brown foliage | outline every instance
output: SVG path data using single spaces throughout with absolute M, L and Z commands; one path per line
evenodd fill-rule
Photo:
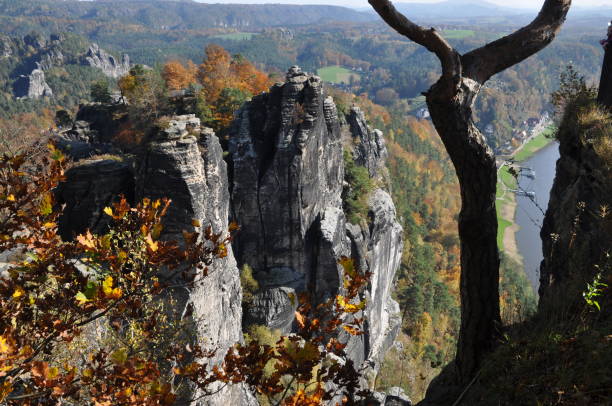
M 200 223 L 193 221 L 196 232 L 184 232 L 183 249 L 176 242 L 161 240 L 162 220 L 171 202 L 144 200 L 132 208 L 123 197 L 103 211 L 114 220 L 114 225 L 105 235 L 93 235 L 89 231 L 72 241 L 63 241 L 58 234 L 59 208 L 54 203 L 54 189 L 64 176 L 65 158 L 54 146 L 50 145 L 51 159 L 45 158 L 32 174 L 23 172 L 24 156 L 4 157 L 0 160 L 0 252 L 11 253 L 12 258 L 0 276 L 0 403 L 11 405 L 57 404 L 61 400 L 92 403 L 98 405 L 173 405 L 177 398 L 176 375 L 191 380 L 204 395 L 214 393 L 220 383 L 224 385 L 244 383 L 257 393 L 285 405 L 320 405 L 324 401 L 341 398 L 343 404 L 354 404 L 357 396 L 359 374 L 336 337 L 341 328 L 353 335 L 361 333 L 361 313 L 366 303 L 359 299 L 369 277 L 357 271 L 349 258 L 341 260 L 345 275 L 343 293 L 316 307 L 303 294 L 296 317 L 299 325 L 298 333 L 282 338 L 273 346 L 251 342 L 230 348 L 221 365 L 210 365 L 209 361 L 216 351 L 205 351 L 182 338 L 181 325 L 164 318 L 174 309 L 159 307 L 178 280 L 188 288 L 196 277 L 205 278 L 214 259 L 225 257 L 231 238 L 216 234 L 209 228 L 199 231 Z M 110 343 L 91 343 L 87 335 L 92 328 L 110 335 Z M 272 361 L 275 373 L 266 376 L 264 369 Z
M 162 76 L 164 79 L 169 90 L 178 90 L 183 89 L 196 82 L 196 66 L 190 61 L 187 62 L 186 66 L 179 61 L 175 60 L 171 60 L 164 65 Z

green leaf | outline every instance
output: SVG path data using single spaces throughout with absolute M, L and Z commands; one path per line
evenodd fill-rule
M 78 304 L 83 304 L 90 301 L 84 293 L 80 292 L 78 292 L 76 296 L 76 300 L 80 303 Z

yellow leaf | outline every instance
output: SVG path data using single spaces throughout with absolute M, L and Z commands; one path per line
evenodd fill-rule
M 158 249 L 158 243 L 152 240 L 150 233 L 145 239 L 146 242 L 148 246 L 151 251 L 156 252 Z
M 75 298 L 81 305 L 89 301 L 89 300 L 84 293 L 80 292 L 78 292 Z
M 124 251 L 120 251 L 118 255 L 118 259 L 122 262 L 125 262 L 128 256 L 126 252 Z
M 344 297 L 340 295 L 337 296 L 337 301 L 338 305 L 344 312 L 352 314 L 364 309 L 366 304 L 365 300 L 357 304 L 354 304 L 348 303 Z
M 127 358 L 127 350 L 125 349 L 121 349 L 112 353 L 110 357 L 113 362 L 120 365 L 126 362 Z
M 47 380 L 51 380 L 56 378 L 59 374 L 59 369 L 56 367 L 50 367 L 47 372 L 46 377 Z
M 112 217 L 113 216 L 113 212 L 112 208 L 108 207 L 105 207 L 104 210 L 103 210 L 106 215 L 107 213 L 107 215 Z
M 192 225 L 195 227 L 201 227 L 201 224 L 199 220 L 195 219 L 192 220 Z
M 13 298 L 17 299 L 21 297 L 25 294 L 25 290 L 22 287 L 18 286 L 17 286 L 12 296 Z
M 43 224 L 43 228 L 47 229 L 51 229 L 56 227 L 56 223 L 52 222 L 48 222 Z
M 86 369 L 82 372 L 82 376 L 85 378 L 92 378 L 94 373 L 94 371 L 90 369 Z
M 297 311 L 295 311 L 295 317 L 298 324 L 300 328 L 304 328 L 305 324 L 303 315 Z
M 13 194 L 9 194 L 11 195 L 8 195 L 6 199 L 9 201 L 14 202 L 16 201 L 14 200 L 16 200 L 14 195 Z
M 45 193 L 47 194 L 44 194 L 40 203 L 39 210 L 41 215 L 48 215 L 52 213 L 53 209 L 53 198 L 51 194 L 49 193 Z
M 6 338 L 0 335 L 0 353 L 7 353 L 11 352 L 11 347 L 9 344 L 9 343 Z
M 107 276 L 104 281 L 102 285 L 102 288 L 105 295 L 108 296 L 112 295 L 113 291 L 113 277 L 111 276 Z

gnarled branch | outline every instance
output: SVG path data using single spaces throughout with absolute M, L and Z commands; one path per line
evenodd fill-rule
M 462 59 L 465 75 L 477 81 L 482 84 L 494 75 L 526 59 L 546 47 L 555 37 L 564 22 L 571 5 L 571 0 L 546 0 L 537 17 L 528 25 L 505 37 L 499 39 L 463 55 Z
M 387 24 L 400 34 L 421 45 L 437 56 L 440 61 L 442 66 L 443 76 L 448 79 L 461 77 L 462 70 L 461 66 L 460 55 L 434 28 L 426 29 L 414 23 L 397 10 L 389 0 L 369 0 L 370 4 Z

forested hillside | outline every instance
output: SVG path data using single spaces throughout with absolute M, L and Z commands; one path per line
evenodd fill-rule
M 48 34 L 67 31 L 78 33 L 113 53 L 128 53 L 134 62 L 154 66 L 170 59 L 199 60 L 206 45 L 212 43 L 220 44 L 233 54 L 241 54 L 269 72 L 282 72 L 295 63 L 311 73 L 329 67 L 331 76 L 322 70 L 323 79 L 335 81 L 344 89 L 357 94 L 366 93 L 379 104 L 391 106 L 401 99 L 410 105 L 408 110 L 414 115 L 425 106 L 420 94 L 431 85 L 438 72 L 437 62 L 431 54 L 376 22 L 368 22 L 372 15 L 341 8 L 314 6 L 310 7 L 267 5 L 240 6 L 203 4 L 187 2 L 142 2 L 108 1 L 101 2 L 41 1 L 27 2 L 3 0 L 0 9 L 0 31 L 10 34 L 23 35 L 33 30 Z M 527 120 L 541 117 L 544 112 L 553 112 L 547 97 L 558 85 L 557 78 L 565 66 L 571 63 L 594 82 L 602 50 L 590 28 L 596 20 L 576 17 L 568 22 L 557 41 L 542 52 L 519 65 L 500 74 L 483 89 L 477 105 L 476 116 L 479 127 L 486 133 L 490 146 L 501 152 L 520 140 L 522 132 L 528 130 Z M 460 23 L 446 22 L 437 26 L 459 51 L 470 49 L 512 31 L 518 22 L 509 20 L 493 21 L 483 19 Z

